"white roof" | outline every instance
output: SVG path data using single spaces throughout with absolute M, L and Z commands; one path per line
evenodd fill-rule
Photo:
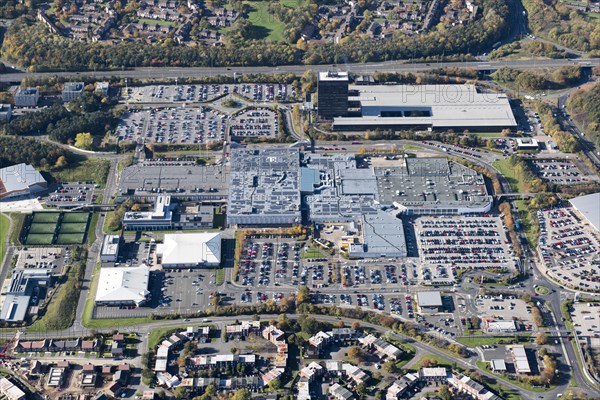
M 432 291 L 430 292 L 417 292 L 418 302 L 419 306 L 424 307 L 442 307 L 442 301 L 440 292 L 436 291 Z
M 6 192 L 22 191 L 28 189 L 30 186 L 38 184 L 46 184 L 45 180 L 42 176 L 33 166 L 23 163 L 0 169 L 0 180 L 2 184 L 0 186 L 0 193 L 4 192 L 1 187 L 4 186 Z
M 138 267 L 125 267 L 101 268 L 99 282 L 96 297 L 96 302 L 122 302 L 131 301 L 137 304 L 142 303 L 146 298 L 149 279 L 149 266 L 142 265 Z
M 570 200 L 570 202 L 588 221 L 596 230 L 600 231 L 600 193 L 596 193 L 578 197 Z
M 162 265 L 179 265 L 220 264 L 221 258 L 221 240 L 220 233 L 188 233 L 186 234 L 166 234 L 164 237 L 164 243 L 158 247 L 157 252 L 162 258 Z
M 491 126 L 517 126 L 507 95 L 500 93 L 480 93 L 474 85 L 448 84 L 450 85 L 380 85 L 352 86 L 350 90 L 358 90 L 359 95 L 350 97 L 350 101 L 360 101 L 362 117 L 343 117 L 334 119 L 334 125 L 372 124 L 411 125 L 430 125 L 434 127 Z M 423 116 L 382 117 L 382 112 L 399 110 L 414 111 L 430 111 Z

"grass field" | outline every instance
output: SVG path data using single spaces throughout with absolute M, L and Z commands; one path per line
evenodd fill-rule
M 87 223 L 62 223 L 60 227 L 59 234 L 78 233 L 84 233 L 86 229 L 87 225 Z
M 62 221 L 63 223 L 67 222 L 68 223 L 76 223 L 74 222 L 83 223 L 87 223 L 89 217 L 89 213 L 65 213 Z
M 10 224 L 10 218 L 0 213 L 0 263 L 2 263 L 4 259 L 6 252 L 6 242 L 5 237 L 6 239 L 8 235 L 8 231 Z
M 51 245 L 52 243 L 53 235 L 51 234 L 28 234 L 25 244 L 30 245 Z
M 55 230 L 57 224 L 53 223 L 34 223 L 30 225 L 29 234 L 53 234 Z
M 249 7 L 248 19 L 252 24 L 251 30 L 253 39 L 264 39 L 272 41 L 281 41 L 283 37 L 282 34 L 286 25 L 268 12 L 268 1 L 254 1 L 252 2 L 245 2 Z
M 69 233 L 65 234 L 59 234 L 56 241 L 56 244 L 64 245 L 73 244 L 79 244 L 83 243 L 84 237 L 84 233 Z
M 223 284 L 225 280 L 225 271 L 223 267 L 217 269 L 216 272 L 215 284 L 218 286 L 223 285 Z
M 105 159 L 91 158 L 80 160 L 71 166 L 63 170 L 53 173 L 53 176 L 59 181 L 63 182 L 86 181 L 93 181 L 100 185 L 104 185 L 110 169 L 110 161 Z
M 326 256 L 315 248 L 309 248 L 308 251 L 303 251 L 301 254 L 302 258 L 308 259 L 309 258 L 326 258 Z
M 294 8 L 302 6 L 305 2 L 305 0 L 280 0 L 280 4 L 281 4 L 287 7 Z
M 514 169 L 508 160 L 509 159 L 498 160 L 493 162 L 492 164 L 508 181 L 512 191 L 515 192 L 520 193 L 524 192 L 522 182 L 519 182 L 514 174 Z
M 52 212 L 36 212 L 33 216 L 33 221 L 32 219 L 33 224 L 38 223 L 55 223 L 58 221 L 60 213 Z

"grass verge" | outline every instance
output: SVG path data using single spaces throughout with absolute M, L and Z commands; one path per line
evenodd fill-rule
M 515 340 L 515 336 L 508 336 L 474 337 L 470 337 L 462 337 L 456 338 L 456 341 L 466 346 L 471 347 L 479 346 L 484 345 L 491 345 L 506 344 L 511 342 Z M 530 338 L 530 335 L 520 335 L 516 337 L 517 342 L 528 342 Z
M 222 286 L 225 280 L 225 272 L 224 267 L 222 267 L 216 270 L 216 275 L 215 282 L 217 286 Z
M 0 214 L 0 263 L 2 263 L 4 259 L 7 249 L 6 240 L 5 240 L 8 236 L 8 232 L 11 221 L 9 217 L 3 214 Z
M 96 236 L 96 227 L 98 222 L 99 214 L 98 212 L 94 212 L 91 219 L 88 229 L 87 239 L 87 243 L 91 245 L 92 244 L 96 241 L 97 237 Z
M 12 228 L 10 234 L 10 239 L 9 241 L 11 245 L 21 245 L 20 237 L 23 226 L 25 219 L 25 214 L 19 213 L 10 213 L 9 217 L 12 221 Z
M 492 166 L 494 167 L 505 177 L 509 184 L 512 192 L 520 193 L 524 192 L 523 186 L 517 179 L 514 173 L 514 169 L 509 160 L 507 159 L 503 159 L 492 162 Z
M 67 280 L 60 286 L 47 307 L 44 315 L 31 326 L 27 331 L 40 332 L 44 332 L 54 330 L 61 330 L 69 328 L 74 322 L 84 271 L 85 273 L 85 260 L 73 263 L 67 275 Z

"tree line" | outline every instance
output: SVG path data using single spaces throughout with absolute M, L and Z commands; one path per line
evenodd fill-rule
M 483 17 L 474 21 L 441 30 L 436 30 L 413 36 L 408 36 L 401 32 L 386 40 L 377 40 L 357 32 L 346 37 L 338 44 L 330 43 L 309 45 L 304 52 L 297 48 L 296 44 L 271 42 L 256 40 L 241 35 L 231 44 L 219 48 L 208 46 L 179 46 L 172 42 L 165 42 L 161 45 L 150 45 L 139 42 L 129 42 L 108 46 L 101 43 L 78 42 L 48 33 L 47 29 L 30 16 L 23 16 L 16 20 L 7 31 L 2 47 L 2 53 L 5 58 L 28 67 L 32 71 L 54 70 L 115 69 L 144 66 L 241 66 L 264 65 L 354 63 L 375 61 L 417 59 L 442 55 L 447 56 L 458 54 L 484 52 L 507 32 L 510 9 L 506 3 L 500 0 L 482 0 Z
M 582 12 L 569 8 L 564 4 L 558 0 L 552 0 L 548 1 L 540 0 L 523 0 L 523 6 L 527 10 L 529 26 L 535 34 L 546 37 L 556 43 L 569 48 L 594 54 L 600 54 L 600 25 L 594 20 L 586 17 Z
M 567 105 L 569 112 L 580 127 L 597 148 L 600 148 L 600 83 L 596 83 L 590 90 L 579 90 L 571 95 L 568 100 Z
M 95 137 L 101 136 L 114 127 L 118 120 L 118 113 L 102 105 L 102 101 L 99 97 L 87 94 L 67 104 L 68 109 L 62 105 L 56 104 L 38 111 L 25 114 L 15 118 L 8 123 L 0 127 L 0 133 L 17 136 L 32 135 L 48 135 L 53 141 L 72 144 L 79 133 L 90 133 Z
M 31 138 L 27 138 L 4 136 L 0 136 L 0 169 L 12 165 L 22 163 L 30 164 L 37 168 L 48 169 L 52 167 L 61 168 L 65 167 L 68 163 L 69 152 L 58 146 Z

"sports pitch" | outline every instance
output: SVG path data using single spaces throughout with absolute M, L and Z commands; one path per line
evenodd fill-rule
M 82 244 L 85 240 L 90 218 L 90 213 L 44 212 L 36 212 L 26 219 L 22 234 L 22 242 L 27 245 L 52 245 L 57 244 L 61 245 Z

